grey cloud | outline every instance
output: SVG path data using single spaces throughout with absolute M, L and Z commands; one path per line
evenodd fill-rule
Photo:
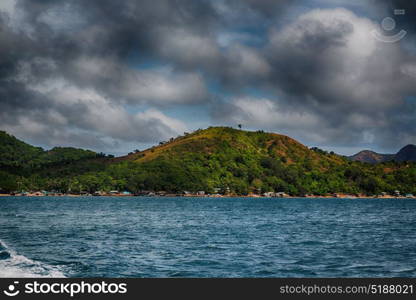
M 292 5 L 301 5 L 301 1 L 245 0 L 198 1 L 142 0 L 138 1 L 82 0 L 64 1 L 18 0 L 14 14 L 0 13 L 0 126 L 49 143 L 71 141 L 78 144 L 87 143 L 83 136 L 90 136 L 99 149 L 127 141 L 150 143 L 178 133 L 187 126 L 182 122 L 169 117 L 162 111 L 167 108 L 210 103 L 214 110 L 214 121 L 234 120 L 267 127 L 273 130 L 286 130 L 296 136 L 324 144 L 348 145 L 371 139 L 377 144 L 387 148 L 396 143 L 414 138 L 414 132 L 410 124 L 415 111 L 413 106 L 406 106 L 404 98 L 415 94 L 414 86 L 416 65 L 414 55 L 403 50 L 400 45 L 380 45 L 365 34 L 377 24 L 344 11 L 337 10 L 314 12 L 281 27 L 279 20 Z M 274 121 L 249 111 L 238 100 L 247 88 L 256 90 L 275 105 L 269 113 L 279 120 Z M 370 4 L 384 13 L 389 5 L 401 5 L 410 12 L 413 5 L 397 0 L 374 3 Z M 224 96 L 211 93 L 209 84 L 213 82 L 229 96 L 228 103 Z M 31 124 L 38 132 L 26 128 L 25 124 Z M 250 98 L 252 103 L 261 105 L 256 98 Z M 414 25 L 405 15 L 410 29 Z
M 153 56 L 158 45 L 154 36 L 160 28 L 190 28 L 192 23 L 192 31 L 200 34 L 209 31 L 215 18 L 215 12 L 209 3 L 162 1 L 126 1 L 116 4 L 112 1 L 78 1 L 64 2 L 63 1 L 17 1 L 14 15 L 1 14 L 0 48 L 0 92 L 1 128 L 8 128 L 18 135 L 37 137 L 41 143 L 72 141 L 83 141 L 82 134 L 98 136 L 95 140 L 97 149 L 105 146 L 102 142 L 107 136 L 116 140 L 131 140 L 139 142 L 152 142 L 178 133 L 185 128 L 182 122 L 169 118 L 157 109 L 148 109 L 139 114 L 129 113 L 123 104 L 158 106 L 196 103 L 208 98 L 204 79 L 197 72 L 159 69 L 153 70 L 132 68 L 133 64 L 145 61 Z M 95 93 L 97 98 L 106 101 L 95 103 L 88 98 L 88 92 Z M 60 120 L 46 117 L 48 113 L 61 116 Z M 43 129 L 36 131 L 25 128 L 24 124 Z M 60 86 L 55 83 L 60 81 L 65 83 Z
M 264 50 L 263 56 L 267 58 L 271 72 L 267 78 L 263 80 L 264 86 L 272 94 L 264 101 L 258 98 L 250 100 L 258 105 L 246 104 L 242 108 L 241 99 L 233 97 L 223 106 L 215 106 L 214 117 L 220 120 L 242 123 L 253 128 L 257 126 L 271 130 L 279 131 L 300 138 L 304 142 L 326 146 L 335 144 L 339 146 L 373 144 L 386 149 L 396 149 L 398 144 L 416 143 L 416 136 L 413 123 L 416 111 L 415 105 L 406 105 L 407 97 L 416 94 L 415 82 L 416 58 L 402 49 L 400 44 L 385 44 L 374 39 L 370 33 L 378 25 L 365 18 L 359 18 L 351 12 L 343 9 L 316 10 L 299 17 L 295 22 L 271 33 L 270 42 Z M 259 106 L 275 105 L 259 113 Z M 299 128 L 295 124 L 303 124 Z

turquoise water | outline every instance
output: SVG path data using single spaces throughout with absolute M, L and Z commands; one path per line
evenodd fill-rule
M 411 199 L 296 199 L 202 198 L 82 197 L 1 197 L 0 205 L 0 276 L 95 277 L 312 277 L 416 277 L 416 201 Z

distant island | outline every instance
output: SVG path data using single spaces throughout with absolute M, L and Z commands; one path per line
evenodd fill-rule
M 376 163 L 391 161 L 402 162 L 410 161 L 415 162 L 416 160 L 416 145 L 407 145 L 401 149 L 395 154 L 383 154 L 377 153 L 373 151 L 367 150 L 363 150 L 349 158 L 355 161 L 359 161 L 373 164 Z
M 254 132 L 225 127 L 210 127 L 170 139 L 143 151 L 136 150 L 125 156 L 117 157 L 96 152 L 68 147 L 57 147 L 46 151 L 41 148 L 32 146 L 4 132 L 0 132 L 0 194 L 13 195 L 105 195 L 128 196 L 134 195 L 185 196 L 211 196 L 322 197 L 411 197 L 416 194 L 416 146 L 408 145 L 395 155 L 384 155 L 369 151 L 361 152 L 351 157 L 346 157 L 314 147 L 310 148 L 287 136 L 259 131 Z

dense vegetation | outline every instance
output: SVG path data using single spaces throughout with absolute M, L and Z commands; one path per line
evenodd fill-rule
M 280 135 L 262 132 L 250 132 L 223 127 L 213 127 L 176 138 L 144 151 L 137 151 L 124 157 L 114 158 L 88 151 L 70 148 L 55 148 L 49 151 L 30 146 L 4 133 L 0 137 L 0 187 L 4 190 L 53 190 L 65 192 L 127 190 L 136 193 L 140 191 L 194 192 L 201 190 L 212 193 L 218 189 L 238 194 L 256 193 L 269 191 L 284 192 L 294 195 L 314 194 L 321 195 L 338 192 L 353 193 L 378 194 L 382 192 L 392 193 L 396 190 L 406 193 L 416 194 L 416 164 L 409 162 L 386 162 L 373 165 L 349 160 L 344 157 L 315 148 L 309 149 L 291 138 Z
M 59 182 L 69 181 L 73 177 L 81 173 L 98 171 L 104 169 L 103 161 L 107 159 L 103 153 L 96 153 L 92 151 L 66 147 L 56 147 L 45 152 L 42 148 L 29 145 L 0 130 L 0 189 L 4 191 L 29 190 L 36 190 L 49 188 Z M 60 190 L 65 188 L 59 187 Z

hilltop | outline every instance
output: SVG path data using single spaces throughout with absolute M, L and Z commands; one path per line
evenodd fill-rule
M 384 162 L 390 161 L 394 160 L 395 155 L 393 154 L 382 154 L 369 150 L 363 150 L 354 155 L 350 156 L 350 159 L 354 161 L 358 161 L 366 163 L 374 164 Z
M 3 157 L 2 166 L 7 166 L 6 172 L 0 174 L 0 187 L 4 190 L 46 190 L 69 191 L 73 193 L 118 190 L 124 190 L 136 193 L 147 191 L 162 191 L 173 193 L 204 191 L 208 193 L 228 193 L 242 195 L 251 193 L 284 192 L 293 195 L 303 195 L 307 194 L 324 195 L 333 193 L 368 194 L 376 194 L 384 191 L 389 193 L 398 190 L 408 193 L 416 193 L 413 179 L 416 174 L 415 164 L 395 162 L 385 162 L 373 165 L 352 161 L 345 157 L 316 148 L 310 148 L 287 136 L 259 131 L 247 131 L 224 127 L 211 127 L 190 133 L 162 142 L 157 146 L 121 157 L 113 158 L 90 151 L 71 148 L 55 148 L 48 151 L 28 145 L 4 133 L 0 137 L 0 153 Z M 4 155 L 5 150 L 9 155 Z
M 416 145 L 407 145 L 401 149 L 395 154 L 383 154 L 377 153 L 373 151 L 367 150 L 361 151 L 355 155 L 348 157 L 354 161 L 358 161 L 373 164 L 390 161 L 402 162 L 409 161 L 416 162 Z
M 329 163 L 340 163 L 344 160 L 338 155 L 323 155 L 310 149 L 297 141 L 287 136 L 274 133 L 269 133 L 262 131 L 247 131 L 239 130 L 228 127 L 210 127 L 204 130 L 198 130 L 190 134 L 171 139 L 156 146 L 149 149 L 119 158 L 119 160 L 130 160 L 139 163 L 148 162 L 157 159 L 166 158 L 185 159 L 190 155 L 204 155 L 207 159 L 220 153 L 233 152 L 233 156 L 269 156 L 289 164 L 310 159 L 310 162 L 323 167 Z

